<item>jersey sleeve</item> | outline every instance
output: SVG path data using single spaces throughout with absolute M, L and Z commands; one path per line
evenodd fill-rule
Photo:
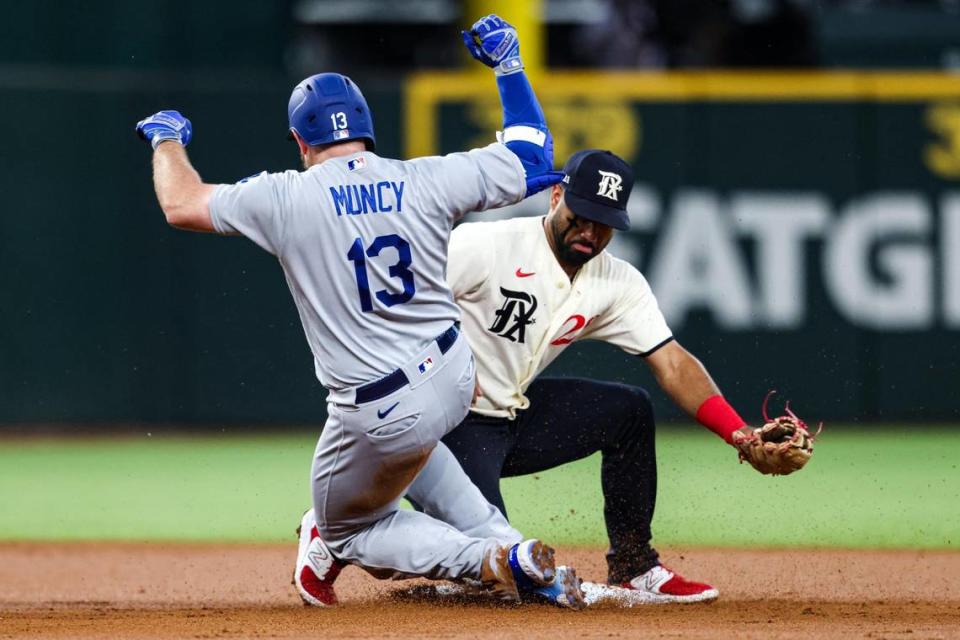
M 458 226 L 451 234 L 448 251 L 447 272 L 446 280 L 457 301 L 468 297 L 479 289 L 489 277 L 492 253 L 494 249 L 491 234 L 484 232 L 484 223 L 469 223 Z
M 423 203 L 433 209 L 447 212 L 455 222 L 468 212 L 488 210 L 513 204 L 522 200 L 526 192 L 525 173 L 518 157 L 504 145 L 498 142 L 479 149 L 441 156 L 419 158 L 411 161 L 417 174 L 420 187 L 418 197 L 427 201 Z
M 674 338 L 669 328 L 649 285 L 641 273 L 631 266 L 623 264 L 616 282 L 621 291 L 613 300 L 609 308 L 591 323 L 584 335 L 585 339 L 601 340 L 615 345 L 630 354 L 647 357 Z
M 231 185 L 219 185 L 212 194 L 209 205 L 212 223 L 218 233 L 230 235 L 243 235 L 274 255 L 278 254 L 282 245 L 288 207 L 287 189 L 289 184 L 289 177 L 286 173 L 274 174 L 264 172 Z

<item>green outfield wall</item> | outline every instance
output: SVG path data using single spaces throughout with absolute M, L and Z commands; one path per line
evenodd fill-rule
M 556 139 L 558 163 L 575 148 L 610 147 L 636 167 L 637 181 L 630 204 L 633 232 L 620 234 L 610 249 L 644 270 L 679 340 L 701 358 L 736 405 L 750 414 L 768 389 L 776 388 L 807 416 L 827 419 L 937 421 L 957 420 L 960 373 L 960 78 L 936 74 L 557 74 L 534 78 Z M 179 108 L 192 118 L 196 132 L 190 155 L 206 180 L 226 183 L 263 170 L 295 168 L 296 150 L 284 138 L 289 80 L 267 70 L 245 74 L 64 72 L 33 68 L 0 72 L 0 193 L 0 424 L 192 424 L 203 426 L 319 423 L 325 418 L 324 399 L 277 261 L 245 240 L 184 233 L 166 226 L 152 193 L 148 150 L 132 134 L 136 120 L 160 108 Z M 428 75 L 363 84 L 376 117 L 379 148 L 386 156 L 444 153 L 487 142 L 500 123 L 494 83 L 487 74 Z M 643 363 L 602 345 L 575 346 L 550 371 L 652 384 Z M 534 216 L 546 206 L 541 197 L 508 213 Z M 656 393 L 662 417 L 677 415 Z

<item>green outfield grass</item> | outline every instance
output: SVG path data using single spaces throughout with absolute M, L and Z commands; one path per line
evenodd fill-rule
M 698 427 L 662 429 L 658 435 L 660 487 L 654 530 L 657 543 L 665 545 L 725 545 L 946 548 L 960 548 L 960 429 L 885 428 L 875 432 L 833 426 L 818 443 L 815 458 L 805 470 L 785 478 L 764 477 L 736 461 L 735 452 Z M 60 440 L 0 439 L 0 540 L 170 540 L 289 541 L 303 509 L 309 504 L 308 473 L 315 437 L 308 434 L 284 434 L 275 436 L 213 437 L 154 436 Z M 503 482 L 510 517 L 522 531 L 562 544 L 605 544 L 598 455 L 560 469 Z

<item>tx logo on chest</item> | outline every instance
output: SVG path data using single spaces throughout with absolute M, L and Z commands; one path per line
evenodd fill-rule
M 524 292 L 511 290 L 500 287 L 500 292 L 505 297 L 501 308 L 495 311 L 495 318 L 488 330 L 493 333 L 512 342 L 525 343 L 525 330 L 528 325 L 535 322 L 533 315 L 538 305 L 536 298 L 531 294 Z

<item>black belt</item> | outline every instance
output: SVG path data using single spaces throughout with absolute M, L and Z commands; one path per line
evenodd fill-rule
M 388 395 L 409 384 L 409 380 L 402 369 L 398 369 L 376 381 L 362 385 L 356 389 L 355 403 L 360 404 L 375 401 Z M 459 332 L 457 323 L 453 325 L 435 339 L 441 353 L 444 354 L 450 349 L 457 339 Z

